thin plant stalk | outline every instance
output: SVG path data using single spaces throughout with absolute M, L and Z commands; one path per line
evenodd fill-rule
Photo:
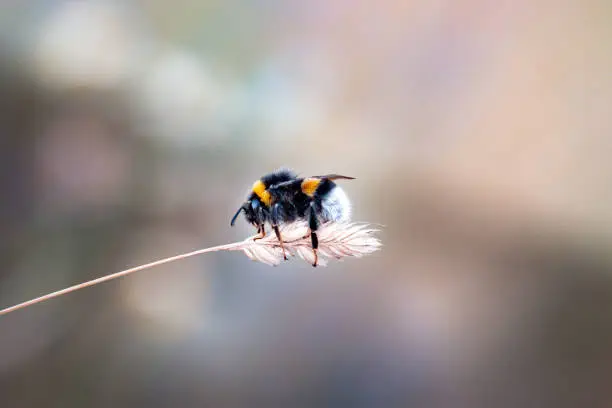
M 337 223 L 326 223 L 317 231 L 319 238 L 318 263 L 313 255 L 308 227 L 306 223 L 294 223 L 284 227 L 281 231 L 283 238 L 285 251 L 281 247 L 279 242 L 273 234 L 269 234 L 264 238 L 256 240 L 252 237 L 239 242 L 202 249 L 162 259 L 104 276 L 44 295 L 10 307 L 0 310 L 0 316 L 5 315 L 14 311 L 88 287 L 92 286 L 150 268 L 175 261 L 210 252 L 225 251 L 243 251 L 250 259 L 274 266 L 282 262 L 286 252 L 290 256 L 298 256 L 316 266 L 326 266 L 326 258 L 340 259 L 346 257 L 360 257 L 376 251 L 382 246 L 379 239 L 373 235 L 378 231 L 363 224 Z
M 197 255 L 205 253 L 232 249 L 242 243 L 234 243 L 232 244 L 222 245 L 198 250 L 162 259 L 104 276 L 59 290 L 15 305 L 4 309 L 0 310 L 0 316 L 54 298 L 82 289 L 125 276 L 129 274 L 171 262 L 180 260 Z

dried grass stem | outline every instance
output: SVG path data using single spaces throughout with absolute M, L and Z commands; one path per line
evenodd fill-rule
M 273 234 L 269 234 L 262 239 L 256 240 L 251 237 L 239 242 L 202 249 L 162 259 L 111 274 L 38 297 L 16 305 L 0 310 L 0 315 L 4 315 L 23 308 L 82 289 L 160 265 L 210 252 L 225 251 L 242 251 L 251 259 L 271 265 L 278 265 L 284 259 L 280 244 Z M 340 259 L 348 256 L 359 257 L 373 252 L 381 248 L 381 242 L 373 235 L 377 231 L 364 224 L 345 224 L 329 223 L 324 225 L 318 230 L 319 242 L 319 265 L 325 266 L 326 262 L 325 258 L 333 258 Z M 310 263 L 314 263 L 314 256 L 311 245 L 308 227 L 305 223 L 296 223 L 287 226 L 281 230 L 286 253 L 291 256 L 297 255 Z

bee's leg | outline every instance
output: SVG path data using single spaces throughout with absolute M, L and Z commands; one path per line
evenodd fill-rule
M 251 204 L 256 217 L 255 218 L 258 228 L 258 233 L 261 234 L 253 239 L 255 240 L 261 239 L 266 236 L 265 227 L 265 220 L 264 211 L 259 202 L 254 200 Z
M 273 226 L 273 228 L 277 237 L 278 241 L 279 239 L 281 249 L 282 249 L 284 260 L 288 260 L 284 246 L 284 241 L 283 243 L 282 237 L 279 230 L 278 226 Z
M 318 229 L 319 224 L 314 207 L 314 203 L 311 203 L 309 217 L 309 224 L 311 240 L 313 250 L 314 258 L 313 267 L 316 267 L 318 263 L 318 237 L 316 232 Z
M 266 235 L 265 229 L 265 225 L 263 224 L 261 224 L 258 228 L 258 232 L 260 235 L 253 238 L 253 240 L 258 240 L 264 238 Z
M 279 217 L 280 205 L 281 204 L 277 203 L 273 206 L 271 216 L 272 222 L 272 226 L 279 242 L 283 253 L 284 260 L 288 260 L 285 250 L 284 245 L 280 231 L 278 227 Z

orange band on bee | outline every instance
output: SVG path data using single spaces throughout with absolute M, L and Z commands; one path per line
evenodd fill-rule
M 321 181 L 321 179 L 317 178 L 307 178 L 302 182 L 301 187 L 302 192 L 308 196 L 312 197 L 314 194 Z
M 264 205 L 268 206 L 269 207 L 271 203 L 271 196 L 269 192 L 268 192 L 264 183 L 260 180 L 259 180 L 254 183 L 254 184 L 252 188 L 252 191 L 257 195 Z

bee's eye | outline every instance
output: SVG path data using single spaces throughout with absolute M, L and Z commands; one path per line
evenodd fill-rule
M 253 210 L 257 210 L 257 207 L 258 209 L 260 205 L 258 200 L 254 200 L 251 202 L 251 206 Z

